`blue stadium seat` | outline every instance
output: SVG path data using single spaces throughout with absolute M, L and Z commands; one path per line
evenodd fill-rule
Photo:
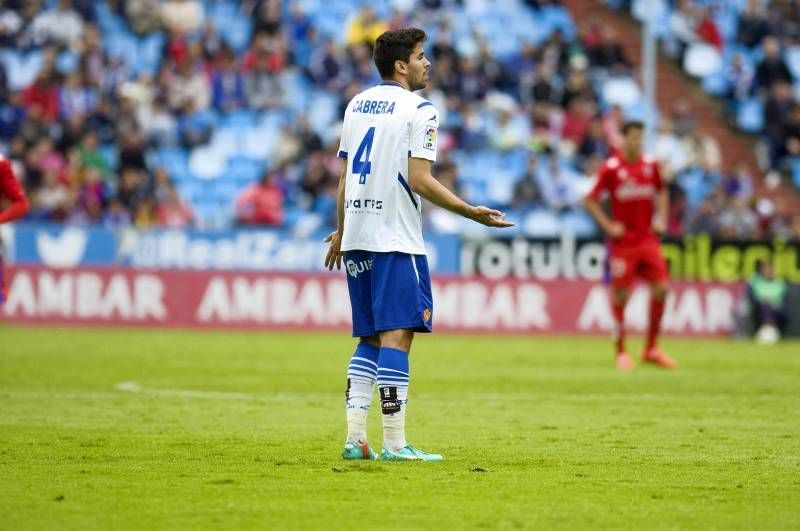
M 723 96 L 728 90 L 728 82 L 723 71 L 721 71 L 708 75 L 702 79 L 702 87 L 705 92 L 715 96 Z
M 740 103 L 737 112 L 737 126 L 744 131 L 751 133 L 757 133 L 762 131 L 764 124 L 764 115 L 763 102 L 758 98 L 752 98 Z
M 227 168 L 225 173 L 225 177 L 235 183 L 237 187 L 242 187 L 254 183 L 259 179 L 265 168 L 265 163 L 259 160 L 241 156 L 229 159 Z
M 25 53 L 19 52 L 15 50 L 7 49 L 0 52 L 0 61 L 4 62 L 8 78 L 9 85 L 12 90 L 22 90 L 32 83 L 43 64 L 43 55 L 41 51 L 36 50 Z
M 796 188 L 800 189 L 800 157 L 793 157 L 790 164 L 791 165 L 792 179 L 793 184 Z

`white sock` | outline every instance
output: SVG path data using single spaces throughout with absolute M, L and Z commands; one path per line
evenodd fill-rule
M 374 390 L 374 380 L 358 379 L 350 378 L 346 396 L 346 414 L 347 418 L 348 434 L 347 438 L 362 444 L 367 442 L 366 424 Z
M 380 387 L 379 392 L 381 396 L 383 415 L 382 414 L 384 445 L 389 450 L 396 451 L 401 449 L 406 446 L 405 432 L 404 428 L 405 420 L 405 414 L 408 392 L 408 386 L 399 386 L 395 387 Z

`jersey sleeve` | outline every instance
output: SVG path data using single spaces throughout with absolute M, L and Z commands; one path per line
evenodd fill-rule
M 25 195 L 21 186 L 14 174 L 9 160 L 7 159 L 0 158 L 0 195 L 8 199 L 12 202 L 16 202 L 25 198 Z
M 11 201 L 11 205 L 4 210 L 0 211 L 0 223 L 10 222 L 23 216 L 29 210 L 29 204 L 24 192 L 11 167 L 10 161 L 0 157 L 0 198 L 6 198 Z
M 611 170 L 606 162 L 601 165 L 589 190 L 587 196 L 595 200 L 600 200 L 605 192 L 609 191 L 609 186 L 611 175 Z
M 348 144 L 349 144 L 349 132 L 350 128 L 349 121 L 350 112 L 349 114 L 350 107 L 349 104 L 345 112 L 342 129 L 338 153 L 339 158 L 347 159 L 349 150 Z
M 418 105 L 417 109 L 412 119 L 410 136 L 409 152 L 409 156 L 415 158 L 421 158 L 435 162 L 437 153 L 438 130 L 439 122 L 439 114 L 434 105 L 429 102 L 425 101 Z

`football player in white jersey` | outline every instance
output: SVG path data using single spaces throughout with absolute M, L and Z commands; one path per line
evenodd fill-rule
M 409 352 L 415 332 L 431 332 L 433 309 L 430 280 L 422 235 L 421 198 L 487 226 L 510 227 L 502 212 L 481 206 L 473 206 L 458 198 L 432 176 L 431 168 L 436 156 L 439 116 L 435 106 L 413 92 L 426 87 L 430 65 L 422 46 L 427 36 L 422 29 L 410 28 L 384 32 L 376 41 L 374 60 L 383 82 L 356 95 L 350 102 L 345 113 L 339 156 L 345 159 L 345 167 L 339 181 L 337 206 L 339 227 L 325 239 L 331 243 L 325 259 L 326 267 L 340 269 L 344 260 L 353 315 L 353 336 L 361 338 L 348 366 L 346 398 L 348 433 L 343 454 L 344 459 L 418 460 L 439 461 L 443 456 L 424 452 L 408 444 L 405 438 L 404 419 L 409 380 Z M 379 457 L 367 443 L 366 421 L 376 382 L 381 400 L 384 443 Z

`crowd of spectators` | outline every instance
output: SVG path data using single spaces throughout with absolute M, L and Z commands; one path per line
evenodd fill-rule
M 73 223 L 101 223 L 111 227 L 203 226 L 190 200 L 182 199 L 174 176 L 151 154 L 167 145 L 188 151 L 207 145 L 221 116 L 240 111 L 288 116 L 258 179 L 237 189 L 229 205 L 232 223 L 278 226 L 329 226 L 335 223 L 336 183 L 341 170 L 335 128 L 350 97 L 379 80 L 371 58 L 371 43 L 386 29 L 415 24 L 434 30 L 426 49 L 433 63 L 431 82 L 423 94 L 441 110 L 440 157 L 435 173 L 447 186 L 521 216 L 543 210 L 557 214 L 580 213 L 580 201 L 596 168 L 619 144 L 624 108 L 608 104 L 600 93 L 602 84 L 611 79 L 633 80 L 632 66 L 614 32 L 597 26 L 573 39 L 557 29 L 540 43 L 525 42 L 513 54 L 498 58 L 489 43 L 475 31 L 467 45 L 456 46 L 453 29 L 443 13 L 457 3 L 431 0 L 399 2 L 392 13 L 381 18 L 367 5 L 350 16 L 340 42 L 324 35 L 298 3 L 264 0 L 236 3 L 236 9 L 252 21 L 252 37 L 240 50 L 225 39 L 198 0 L 111 0 L 107 6 L 137 35 L 166 34 L 155 71 L 134 71 L 124 58 L 109 54 L 97 21 L 97 3 L 90 0 L 59 0 L 49 9 L 38 0 L 8 0 L 0 12 L 0 46 L 22 51 L 43 50 L 42 66 L 31 85 L 13 91 L 0 61 L 0 144 L 11 159 L 33 203 L 29 219 Z M 698 129 L 685 102 L 679 99 L 660 125 L 654 149 L 673 194 L 669 232 L 677 236 L 688 230 L 705 230 L 724 237 L 745 238 L 775 235 L 800 237 L 800 218 L 780 204 L 758 204 L 753 196 L 753 178 L 746 168 L 724 168 L 718 142 Z M 295 72 L 315 90 L 337 97 L 336 117 L 325 131 L 294 109 L 283 76 Z M 475 189 L 464 178 L 472 159 L 488 152 L 522 160 L 512 178 L 497 194 Z M 426 206 L 427 226 L 443 232 L 459 232 L 462 226 L 449 213 Z M 532 9 L 542 9 L 553 1 L 524 2 Z M 800 123 L 800 108 L 781 114 Z M 800 137 L 783 144 L 800 153 Z M 65 51 L 76 59 L 64 65 Z M 779 90 L 768 83 L 767 93 Z

